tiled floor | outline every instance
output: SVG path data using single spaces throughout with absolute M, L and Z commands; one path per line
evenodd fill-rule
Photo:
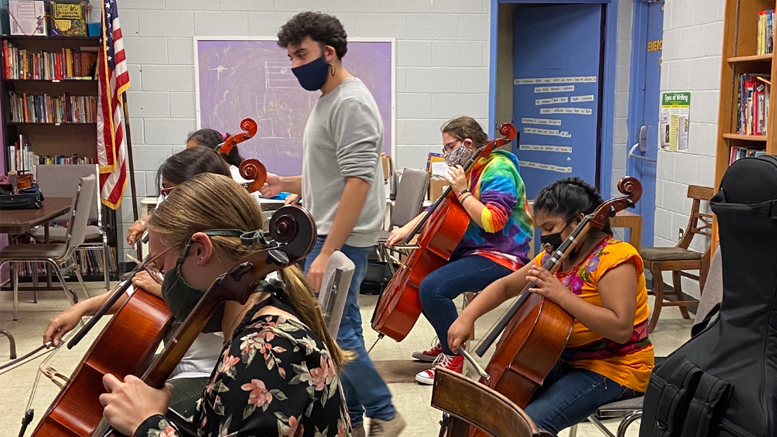
M 41 342 L 42 333 L 50 318 L 67 306 L 67 302 L 62 292 L 39 292 L 37 304 L 33 304 L 31 292 L 21 293 L 19 321 L 12 321 L 11 293 L 3 291 L 0 295 L 0 328 L 9 329 L 16 338 L 18 351 L 20 355 L 38 346 Z M 0 437 L 14 437 L 18 435 L 20 421 L 25 411 L 38 367 L 43 359 L 39 359 L 34 362 L 0 374 Z M 440 413 L 430 406 L 432 387 L 409 383 L 389 384 L 394 397 L 394 403 L 409 424 L 402 435 L 407 437 L 438 436 Z M 389 339 L 380 340 L 371 353 L 372 360 L 387 360 L 410 359 L 411 352 L 429 347 L 434 335 L 430 324 L 421 318 L 408 337 L 401 344 Z M 651 335 L 658 356 L 665 355 L 674 350 L 689 338 L 691 321 L 681 319 L 678 309 L 666 308 L 662 313 L 656 332 Z M 100 325 L 82 343 L 72 350 L 63 349 L 48 363 L 64 374 L 69 375 L 99 331 Z M 32 406 L 35 410 L 36 422 L 56 395 L 59 389 L 44 377 L 40 382 Z M 368 349 L 377 336 L 368 325 L 377 299 L 372 296 L 361 296 L 361 300 L 365 337 Z M 501 313 L 497 310 L 491 315 L 485 317 L 476 324 L 476 335 L 483 335 Z M 591 424 L 581 424 L 577 436 L 602 436 Z M 0 335 L 0 365 L 8 360 L 8 348 L 6 339 Z M 94 295 L 100 292 L 99 283 L 89 283 L 90 290 Z M 638 427 L 636 423 L 630 428 L 628 436 L 637 436 Z M 618 421 L 609 421 L 608 425 L 614 430 Z M 34 422 L 25 435 L 30 435 L 34 426 Z M 569 431 L 561 431 L 560 436 L 565 437 Z M 471 370 L 470 376 L 477 377 Z M 488 355 L 482 362 L 487 362 Z

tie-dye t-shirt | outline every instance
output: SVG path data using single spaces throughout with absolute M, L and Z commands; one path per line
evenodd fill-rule
M 646 390 L 654 362 L 653 348 L 648 336 L 647 328 L 649 311 L 643 263 L 642 259 L 634 247 L 627 243 L 609 237 L 602 240 L 581 263 L 566 272 L 556 271 L 555 276 L 576 295 L 592 305 L 604 306 L 598 290 L 598 282 L 608 271 L 627 262 L 633 262 L 637 270 L 636 310 L 633 330 L 630 339 L 624 343 L 617 343 L 596 333 L 584 325 L 578 319 L 574 321 L 573 329 L 561 358 L 573 366 L 589 370 L 609 378 L 626 387 L 641 392 Z M 550 256 L 543 251 L 535 259 L 536 265 L 543 265 Z
M 533 222 L 528 212 L 524 184 L 518 171 L 518 161 L 515 155 L 507 151 L 495 150 L 487 157 L 476 162 L 470 174 L 468 187 L 473 196 L 485 205 L 481 215 L 482 229 L 475 221 L 471 221 L 453 257 L 458 258 L 471 255 L 480 255 L 513 270 L 517 270 L 528 262 L 528 250 L 533 228 Z

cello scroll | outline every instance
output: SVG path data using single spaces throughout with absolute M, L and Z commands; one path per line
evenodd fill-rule
M 252 181 L 247 186 L 249 192 L 254 192 L 259 190 L 266 181 L 267 173 L 265 166 L 258 160 L 253 158 L 244 160 L 239 166 L 239 171 L 242 178 Z M 218 149 L 218 153 L 227 156 L 237 144 L 252 138 L 256 133 L 258 129 L 257 123 L 253 119 L 247 118 L 241 121 L 240 126 L 243 132 L 233 135 L 225 139 Z

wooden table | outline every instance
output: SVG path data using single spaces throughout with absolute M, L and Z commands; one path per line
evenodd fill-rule
M 33 228 L 42 224 L 44 225 L 44 234 L 45 242 L 49 243 L 49 222 L 70 211 L 72 203 L 72 198 L 68 197 L 48 197 L 42 203 L 42 208 L 34 209 L 4 210 L 0 211 L 0 233 L 7 233 L 10 235 L 17 235 L 22 234 Z M 11 359 L 16 359 L 16 353 L 15 342 L 11 333 L 4 329 L 0 328 L 0 335 L 7 337 L 10 343 L 10 355 Z M 47 288 L 51 288 L 51 278 L 50 273 L 47 268 Z
M 629 228 L 629 243 L 639 252 L 641 248 L 642 228 L 642 216 L 627 210 L 620 210 L 615 216 L 610 218 L 610 225 L 614 228 Z
M 0 211 L 0 233 L 7 233 L 12 236 L 22 234 L 33 228 L 42 224 L 44 225 L 44 242 L 49 243 L 49 222 L 70 211 L 72 203 L 72 198 L 68 197 L 47 197 L 42 203 L 42 208 L 38 209 L 30 209 L 4 210 Z M 51 288 L 51 278 L 50 273 L 47 268 L 47 288 Z

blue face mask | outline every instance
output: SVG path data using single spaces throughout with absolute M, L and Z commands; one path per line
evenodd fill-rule
M 330 67 L 322 54 L 322 56 L 306 64 L 292 68 L 292 72 L 297 78 L 301 86 L 308 91 L 312 91 L 319 90 L 325 84 Z

